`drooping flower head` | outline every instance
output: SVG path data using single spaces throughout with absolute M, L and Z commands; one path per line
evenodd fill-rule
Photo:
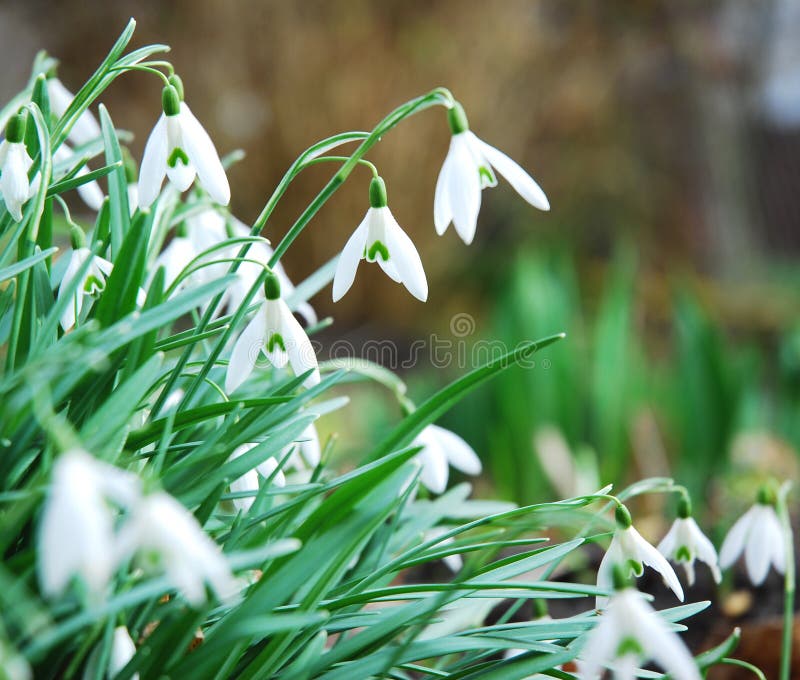
M 549 210 L 549 202 L 543 191 L 528 173 L 507 155 L 479 139 L 469 128 L 467 117 L 461 104 L 457 102 L 448 111 L 448 120 L 452 134 L 450 147 L 437 181 L 434 202 L 434 221 L 437 234 L 442 235 L 452 221 L 458 234 L 466 244 L 470 244 L 474 237 L 481 204 L 481 193 L 484 188 L 497 186 L 496 172 L 500 173 L 527 202 L 542 210 Z
M 718 562 L 718 556 L 713 544 L 703 533 L 692 516 L 691 503 L 688 496 L 681 496 L 678 507 L 678 516 L 667 534 L 658 545 L 658 551 L 668 559 L 683 565 L 687 575 L 687 579 L 690 586 L 695 583 L 695 574 L 694 563 L 696 559 L 708 565 L 716 582 L 721 582 L 721 574 Z
M 216 148 L 208 134 L 182 99 L 182 85 L 174 75 L 170 84 L 165 86 L 162 93 L 162 113 L 151 133 L 146 144 L 139 174 L 139 205 L 144 208 L 149 207 L 159 194 L 165 175 L 180 192 L 188 190 L 196 176 L 204 189 L 215 202 L 227 205 L 230 199 L 230 187 Z
M 435 493 L 443 493 L 446 489 L 451 465 L 458 470 L 469 475 L 480 475 L 482 468 L 480 458 L 466 441 L 456 434 L 442 427 L 432 424 L 424 428 L 415 439 L 412 445 L 423 447 L 417 457 L 422 464 L 420 480 L 424 486 Z
M 720 566 L 724 569 L 730 568 L 744 552 L 747 573 L 753 585 L 760 585 L 765 581 L 771 565 L 782 575 L 785 571 L 787 558 L 780 519 L 775 510 L 776 497 L 774 490 L 768 487 L 762 487 L 759 491 L 757 501 L 732 527 L 723 542 L 720 552 Z
M 615 515 L 617 528 L 598 569 L 597 584 L 599 588 L 610 589 L 613 584 L 613 573 L 615 564 L 627 569 L 626 578 L 633 576 L 639 577 L 643 574 L 645 565 L 651 567 L 661 575 L 666 585 L 673 591 L 681 602 L 684 598 L 683 590 L 675 572 L 667 560 L 656 548 L 646 541 L 632 525 L 630 513 L 624 505 L 618 505 Z M 608 597 L 598 596 L 596 605 L 599 610 L 607 605 Z
M 98 298 L 105 289 L 106 278 L 110 275 L 113 269 L 112 263 L 94 254 L 86 245 L 84 234 L 79 227 L 75 226 L 71 230 L 71 240 L 73 249 L 66 269 L 60 285 L 58 296 L 59 301 L 66 294 L 76 277 L 80 276 L 75 289 L 71 294 L 70 300 L 60 318 L 60 324 L 65 331 L 71 329 L 79 319 L 84 305 Z M 88 267 L 84 267 L 87 260 L 91 261 Z
M 165 492 L 155 492 L 143 498 L 132 508 L 130 517 L 119 532 L 117 548 L 117 559 L 124 559 L 138 552 L 156 556 L 171 584 L 181 592 L 189 603 L 196 606 L 206 601 L 206 584 L 210 585 L 219 599 L 226 600 L 236 595 L 237 587 L 229 566 L 218 545 L 205 533 L 195 517 L 181 503 Z
M 34 194 L 28 175 L 32 162 L 24 143 L 27 113 L 23 111 L 11 117 L 6 125 L 5 138 L 0 144 L 0 190 L 7 209 L 14 220 L 18 222 L 22 220 L 22 205 Z
M 121 506 L 131 506 L 139 494 L 140 482 L 135 476 L 96 459 L 84 451 L 72 450 L 61 455 L 55 463 L 39 534 L 38 564 L 41 586 L 44 593 L 52 596 L 60 594 L 66 587 L 73 576 L 79 576 L 93 596 L 101 596 L 115 568 L 114 543 L 114 512 L 108 501 Z
M 638 676 L 638 670 L 651 659 L 664 669 L 675 680 L 701 680 L 701 675 L 693 658 L 681 639 L 646 601 L 640 592 L 633 587 L 625 575 L 627 568 L 615 564 L 612 573 L 612 581 L 615 589 L 600 617 L 600 621 L 588 635 L 586 642 L 579 654 L 579 677 L 583 680 L 597 680 L 605 668 L 610 668 L 614 677 L 624 680 L 632 680 Z
M 421 260 L 413 243 L 396 221 L 388 207 L 385 183 L 381 177 L 374 177 L 370 185 L 370 206 L 365 217 L 345 245 L 339 258 L 333 282 L 333 301 L 336 302 L 344 296 L 353 284 L 359 263 L 363 258 L 370 262 L 377 262 L 383 271 L 394 281 L 403 284 L 412 295 L 423 302 L 427 300 L 428 286 Z
M 289 362 L 295 374 L 299 375 L 311 370 L 313 371 L 305 381 L 306 388 L 319 383 L 320 377 L 316 355 L 307 335 L 282 298 L 280 284 L 277 276 L 271 272 L 266 275 L 264 287 L 265 299 L 253 318 L 241 334 L 234 345 L 227 370 L 225 386 L 228 393 L 232 392 L 247 379 L 254 367 L 259 355 L 263 352 L 270 363 L 277 368 L 282 368 Z

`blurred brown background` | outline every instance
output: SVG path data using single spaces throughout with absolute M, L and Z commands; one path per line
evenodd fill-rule
M 426 326 L 446 306 L 470 308 L 457 292 L 475 270 L 501 267 L 510 250 L 566 239 L 581 258 L 602 260 L 619 237 L 634 240 L 646 271 L 695 270 L 742 286 L 768 278 L 797 250 L 800 209 L 800 11 L 795 1 L 727 2 L 504 0 L 385 1 L 347 0 L 291 2 L 195 0 L 169 3 L 141 0 L 137 2 L 5 2 L 0 8 L 0 95 L 7 97 L 23 85 L 36 50 L 42 47 L 63 60 L 59 75 L 75 90 L 104 55 L 130 15 L 139 21 L 134 43 L 164 42 L 173 46 L 169 57 L 185 80 L 189 104 L 211 132 L 221 152 L 243 147 L 248 157 L 231 171 L 234 212 L 245 221 L 253 220 L 292 158 L 312 141 L 337 131 L 369 128 L 394 106 L 437 85 L 448 86 L 467 108 L 473 130 L 520 161 L 542 183 L 554 209 L 547 215 L 528 208 L 506 185 L 485 194 L 476 244 L 467 250 L 451 231 L 436 239 L 431 219 L 435 180 L 449 142 L 443 111 L 428 111 L 386 137 L 371 156 L 387 179 L 391 209 L 419 246 L 431 285 L 431 304 L 423 307 L 373 268 L 363 268 L 358 283 L 335 312 L 355 324 L 368 320 L 397 328 Z M 337 253 L 367 207 L 367 171 L 362 171 L 333 198 L 287 256 L 287 268 L 298 280 Z M 104 98 L 118 126 L 136 132 L 135 157 L 159 111 L 160 82 L 144 73 L 119 79 Z M 296 183 L 264 233 L 278 239 L 333 170 L 320 166 Z M 316 301 L 323 311 L 332 311 L 327 293 Z

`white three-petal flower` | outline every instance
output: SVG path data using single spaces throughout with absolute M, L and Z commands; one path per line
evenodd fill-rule
M 90 249 L 85 247 L 75 248 L 71 253 L 70 259 L 61 282 L 58 295 L 59 300 L 65 295 L 87 260 L 92 260 L 83 272 L 60 319 L 61 326 L 65 331 L 71 329 L 79 318 L 86 300 L 97 298 L 105 288 L 106 277 L 110 275 L 113 268 L 113 264 L 98 256 L 94 255 Z
M 449 150 L 442 167 L 436 185 L 434 203 L 434 221 L 436 230 L 439 235 L 443 234 L 452 221 L 458 234 L 466 244 L 470 244 L 474 237 L 481 204 L 481 193 L 484 188 L 497 186 L 495 171 L 501 174 L 528 203 L 542 210 L 549 210 L 549 202 L 541 188 L 523 168 L 504 153 L 481 140 L 467 128 L 466 119 L 459 103 L 449 113 L 453 133 Z
M 370 262 L 376 262 L 391 279 L 404 285 L 413 296 L 422 301 L 426 301 L 428 296 L 428 286 L 421 260 L 412 241 L 399 225 L 387 206 L 369 208 L 365 217 L 345 245 L 338 261 L 333 283 L 333 302 L 338 301 L 344 296 L 353 284 L 359 263 L 363 258 Z
M 638 675 L 637 671 L 645 661 L 656 661 L 675 680 L 700 680 L 701 676 L 692 656 L 680 638 L 634 588 L 629 587 L 615 592 L 600 617 L 597 625 L 588 635 L 586 643 L 579 654 L 579 677 L 583 680 L 597 680 L 605 667 L 612 669 L 615 676 L 621 680 L 632 680 Z
M 229 566 L 218 545 L 205 533 L 195 517 L 182 504 L 165 492 L 156 492 L 141 499 L 131 510 L 131 516 L 119 532 L 117 552 L 119 559 L 127 558 L 138 551 L 153 552 L 158 554 L 167 577 L 173 586 L 182 592 L 187 601 L 194 605 L 201 605 L 206 599 L 205 585 L 209 584 L 220 599 L 225 600 L 235 595 L 237 587 Z
M 80 576 L 93 596 L 101 596 L 116 565 L 114 553 L 114 514 L 107 500 L 126 507 L 134 503 L 139 491 L 139 479 L 132 475 L 95 459 L 84 451 L 74 450 L 65 453 L 58 458 L 54 466 L 50 489 L 44 510 L 38 541 L 38 564 L 40 580 L 43 592 L 48 595 L 56 595 L 62 592 L 73 576 Z
M 694 563 L 696 559 L 708 565 L 716 582 L 721 582 L 721 574 L 719 566 L 717 553 L 711 541 L 705 536 L 693 517 L 677 517 L 667 534 L 658 545 L 658 551 L 667 558 L 684 566 L 690 587 L 695 581 L 695 574 Z
M 180 102 L 179 109 L 173 116 L 162 113 L 147 141 L 140 169 L 138 186 L 140 207 L 145 208 L 150 206 L 158 196 L 165 174 L 179 191 L 184 191 L 190 187 L 196 176 L 202 186 L 214 201 L 226 206 L 230 199 L 230 186 L 215 146 L 208 134 L 193 114 L 185 102 Z
M 673 591 L 681 602 L 684 598 L 684 593 L 677 575 L 665 557 L 653 546 L 645 540 L 632 525 L 626 528 L 618 527 L 613 536 L 611 543 L 598 568 L 597 582 L 598 588 L 611 589 L 613 582 L 613 572 L 615 565 L 627 568 L 629 573 L 639 577 L 643 572 L 643 565 L 649 566 L 659 573 L 668 587 Z M 596 605 L 598 609 L 605 608 L 609 598 L 598 595 Z
M 0 190 L 8 211 L 14 220 L 18 222 L 22 220 L 22 205 L 32 196 L 34 189 L 29 181 L 28 174 L 32 161 L 23 142 L 10 142 L 3 140 L 0 144 Z
M 744 553 L 746 569 L 751 582 L 755 585 L 761 585 L 766 578 L 771 564 L 780 573 L 784 573 L 786 566 L 786 555 L 781 524 L 773 505 L 758 503 L 746 512 L 732 527 L 723 542 L 720 552 L 720 566 L 724 569 L 728 568 Z
M 470 445 L 458 435 L 442 427 L 431 424 L 422 430 L 413 442 L 411 446 L 423 446 L 417 458 L 423 464 L 419 479 L 425 487 L 436 493 L 443 493 L 447 485 L 450 465 L 462 472 L 469 475 L 477 475 L 481 473 L 482 467 L 480 459 Z
M 225 386 L 228 393 L 232 392 L 247 379 L 254 367 L 259 355 L 262 351 L 270 363 L 277 368 L 283 368 L 288 362 L 297 375 L 313 370 L 304 383 L 307 388 L 319 383 L 320 377 L 316 355 L 307 335 L 286 304 L 280 297 L 276 299 L 265 299 L 253 318 L 245 328 L 234 345 L 227 370 Z

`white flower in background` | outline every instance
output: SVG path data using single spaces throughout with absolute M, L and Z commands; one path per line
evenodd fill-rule
M 761 585 L 766 578 L 771 564 L 782 575 L 786 570 L 786 554 L 782 526 L 774 507 L 774 495 L 769 489 L 762 489 L 759 493 L 758 502 L 739 518 L 727 534 L 720 551 L 720 566 L 724 569 L 729 568 L 744 553 L 747 574 L 754 585 Z
M 78 118 L 69 133 L 68 137 L 76 145 L 86 144 L 101 137 L 101 130 L 99 125 L 91 112 L 87 108 Z M 48 96 L 51 109 L 58 118 L 62 117 L 75 97 L 63 84 L 57 77 L 47 79 Z
M 3 673 L 1 677 L 5 680 L 33 680 L 33 674 L 30 666 L 24 656 L 19 653 L 11 644 L 0 637 L 0 669 Z
M 388 207 L 384 181 L 379 177 L 374 177 L 370 185 L 370 207 L 361 223 L 346 243 L 339 258 L 333 282 L 333 301 L 337 302 L 345 295 L 352 285 L 361 259 L 365 259 L 369 262 L 377 262 L 386 274 L 396 282 L 402 283 L 413 296 L 424 302 L 428 296 L 428 286 L 421 260 L 413 243 L 394 218 Z
M 163 91 L 162 102 L 163 112 L 152 131 L 146 144 L 139 174 L 139 205 L 144 208 L 149 207 L 158 196 L 165 176 L 181 192 L 188 189 L 196 177 L 214 202 L 227 205 L 230 199 L 230 186 L 215 146 L 208 134 L 193 114 L 186 103 L 182 101 L 177 89 L 172 85 L 166 85 Z
M 270 457 L 254 468 L 249 470 L 230 484 L 230 491 L 234 493 L 241 492 L 251 492 L 255 494 L 260 490 L 259 473 L 268 479 L 278 467 L 278 463 L 274 457 Z M 233 503 L 236 508 L 248 513 L 255 499 L 254 495 L 233 499 Z M 256 447 L 257 443 L 249 443 L 237 447 L 233 452 L 229 460 L 234 460 Z M 282 487 L 286 486 L 286 480 L 283 472 L 279 469 L 272 480 L 276 486 Z
M 92 181 L 79 185 L 76 190 L 81 198 L 88 207 L 95 211 L 99 211 L 102 207 L 104 199 L 104 194 L 97 181 L 93 180 Z M 54 162 L 63 163 L 75 162 L 76 158 L 76 154 L 65 143 L 58 147 L 53 155 Z M 89 171 L 87 164 L 82 164 L 79 170 L 75 173 L 75 177 L 80 177 L 85 176 Z
M 306 469 L 306 467 L 315 468 L 319 465 L 321 458 L 321 448 L 318 434 L 314 424 L 310 423 L 303 431 L 296 441 L 284 448 L 281 455 L 282 458 L 291 451 L 293 452 L 289 462 L 295 469 L 302 470 Z
M 136 648 L 128 630 L 125 626 L 117 626 L 114 631 L 108 664 L 108 676 L 112 678 L 116 676 L 130 661 L 136 655 Z M 139 680 L 139 674 L 135 673 L 130 677 L 134 680 Z
M 610 669 L 614 677 L 624 680 L 635 680 L 642 665 L 652 660 L 664 669 L 673 680 L 701 680 L 701 675 L 693 658 L 681 639 L 646 601 L 640 592 L 629 586 L 620 585 L 611 597 L 607 606 L 599 617 L 599 622 L 588 634 L 586 643 L 579 654 L 579 677 L 583 680 L 597 680 L 606 668 Z M 619 582 L 625 580 L 615 576 L 613 580 Z
M 649 566 L 661 575 L 666 585 L 673 591 L 681 602 L 685 598 L 677 575 L 667 560 L 656 548 L 646 541 L 632 525 L 630 514 L 625 506 L 619 505 L 616 511 L 617 529 L 598 569 L 597 587 L 610 590 L 613 584 L 613 574 L 615 565 L 627 569 L 626 575 L 642 576 L 645 565 Z M 601 610 L 609 602 L 607 597 L 597 596 L 596 607 Z
M 28 154 L 24 141 L 26 126 L 26 113 L 22 112 L 11 117 L 6 126 L 5 138 L 0 144 L 0 190 L 7 209 L 14 220 L 18 222 L 22 220 L 22 206 L 33 194 L 35 190 L 29 182 L 28 173 L 32 164 L 32 160 Z
M 44 510 L 38 540 L 38 564 L 41 587 L 45 594 L 55 596 L 63 591 L 73 576 L 80 576 L 93 596 L 101 596 L 116 566 L 114 554 L 114 515 L 108 500 L 122 506 L 129 506 L 136 502 L 140 487 L 138 477 L 95 459 L 84 451 L 72 450 L 61 455 L 55 462 L 51 484 Z
M 252 371 L 259 355 L 262 351 L 270 363 L 277 368 L 283 368 L 288 362 L 297 375 L 313 370 L 304 383 L 307 388 L 319 383 L 320 377 L 316 355 L 308 337 L 281 297 L 280 284 L 275 274 L 268 274 L 265 283 L 265 299 L 253 318 L 243 331 L 235 343 L 229 361 L 225 385 L 226 392 L 231 393 L 246 380 Z
M 82 231 L 77 227 L 72 227 L 71 236 L 73 249 L 70 255 L 70 259 L 59 287 L 58 300 L 65 296 L 71 284 L 79 274 L 80 278 L 60 319 L 61 326 L 66 331 L 72 328 L 80 317 L 84 304 L 99 297 L 105 288 L 106 279 L 111 273 L 113 269 L 112 263 L 98 256 L 94 255 L 90 249 L 85 246 L 85 238 Z M 91 260 L 89 266 L 80 274 L 87 260 Z
M 721 582 L 721 573 L 718 564 L 718 556 L 713 544 L 704 534 L 691 515 L 691 507 L 688 497 L 682 497 L 679 503 L 678 516 L 667 534 L 658 545 L 658 551 L 663 554 L 666 558 L 683 565 L 686 572 L 689 585 L 693 585 L 695 581 L 695 572 L 694 563 L 696 559 L 708 565 L 716 582 Z
M 458 234 L 466 244 L 470 244 L 474 238 L 481 201 L 481 191 L 487 187 L 494 187 L 497 183 L 495 171 L 499 172 L 525 200 L 535 207 L 544 210 L 549 210 L 549 202 L 543 191 L 524 169 L 504 153 L 482 141 L 469 130 L 466 116 L 462 107 L 458 102 L 447 112 L 452 134 L 450 148 L 439 175 L 435 191 L 434 206 L 434 220 L 437 233 L 442 236 L 452 220 Z
M 182 593 L 188 602 L 194 605 L 199 605 L 206 601 L 205 585 L 209 584 L 219 599 L 227 600 L 237 593 L 236 582 L 231 573 L 230 568 L 219 547 L 204 531 L 194 516 L 174 498 L 165 492 L 157 492 L 143 498 L 133 507 L 130 518 L 120 531 L 118 539 L 117 552 L 120 559 L 124 559 L 137 552 L 156 553 L 170 583 Z
M 463 560 L 460 554 L 452 554 L 441 558 L 445 565 L 454 573 L 460 572 L 463 566 Z M 441 537 L 450 531 L 449 528 L 437 526 L 432 528 L 426 534 L 425 541 Z M 451 536 L 442 540 L 433 548 L 438 550 L 446 547 L 454 543 L 455 538 Z
M 424 428 L 412 443 L 412 446 L 423 446 L 417 457 L 422 465 L 420 480 L 425 487 L 436 493 L 442 493 L 446 490 L 449 474 L 449 465 L 468 475 L 477 475 L 481 473 L 482 467 L 480 459 L 472 448 L 458 435 L 444 428 L 431 424 Z

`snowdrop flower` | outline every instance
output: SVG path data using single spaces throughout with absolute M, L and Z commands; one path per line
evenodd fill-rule
M 299 470 L 304 470 L 308 466 L 315 469 L 319 464 L 321 459 L 321 448 L 318 434 L 314 424 L 310 423 L 303 431 L 297 440 L 283 449 L 281 456 L 282 458 L 292 450 L 293 454 L 290 459 L 290 464 Z
M 237 592 L 236 582 L 219 547 L 204 531 L 194 516 L 172 496 L 164 492 L 157 492 L 143 498 L 133 507 L 129 521 L 122 528 L 118 537 L 117 554 L 121 560 L 137 552 L 156 553 L 172 585 L 181 592 L 190 604 L 197 606 L 206 601 L 205 583 L 209 584 L 220 599 L 229 599 Z
M 260 487 L 258 473 L 268 479 L 278 467 L 278 463 L 274 457 L 269 457 L 259 465 L 245 473 L 230 484 L 230 491 L 234 493 L 239 492 L 246 492 L 257 493 Z M 253 496 L 232 499 L 234 506 L 245 513 L 249 511 L 255 499 Z M 237 447 L 233 452 L 229 460 L 234 460 L 256 447 L 257 443 L 249 443 Z M 279 469 L 272 480 L 276 486 L 282 487 L 286 486 L 286 480 L 283 472 Z
M 682 563 L 686 572 L 689 585 L 693 585 L 695 581 L 695 574 L 694 563 L 696 558 L 708 565 L 716 582 L 721 582 L 721 574 L 719 566 L 717 553 L 712 543 L 703 533 L 692 516 L 691 511 L 691 505 L 688 497 L 684 496 L 679 500 L 678 516 L 667 534 L 658 545 L 658 551 L 668 559 L 678 563 Z
M 104 195 L 97 181 L 93 181 L 95 180 L 79 185 L 76 190 L 81 198 L 88 207 L 97 212 L 101 209 L 104 201 Z M 55 152 L 53 156 L 54 161 L 59 162 L 67 162 L 74 160 L 75 154 L 66 144 L 61 144 Z M 88 166 L 84 163 L 74 176 L 78 177 L 85 176 L 89 171 Z M 36 181 L 38 187 L 38 176 Z
M 105 288 L 106 279 L 111 273 L 113 266 L 110 262 L 98 256 L 94 255 L 90 249 L 86 247 L 84 234 L 78 227 L 74 227 L 70 230 L 73 249 L 66 269 L 59 288 L 58 299 L 66 295 L 71 283 L 80 275 L 76 288 L 71 294 L 71 300 L 62 314 L 60 320 L 62 328 L 66 331 L 74 327 L 86 302 L 98 298 Z M 91 260 L 89 266 L 81 273 L 87 260 Z
M 605 667 L 610 668 L 617 679 L 631 680 L 635 679 L 641 666 L 651 660 L 660 665 L 673 680 L 701 680 L 701 675 L 693 658 L 681 639 L 646 601 L 640 592 L 626 584 L 622 569 L 616 568 L 613 577 L 616 589 L 597 624 L 588 635 L 587 641 L 579 655 L 579 677 L 583 680 L 597 680 Z
M 214 202 L 227 205 L 230 199 L 230 186 L 216 149 L 208 134 L 179 95 L 178 89 L 171 84 L 163 88 L 162 101 L 163 112 L 152 131 L 146 144 L 139 174 L 139 205 L 144 208 L 149 207 L 159 194 L 165 175 L 179 191 L 186 191 L 197 177 Z
M 472 448 L 459 436 L 444 428 L 431 424 L 424 428 L 413 442 L 411 446 L 423 446 L 417 458 L 422 464 L 420 480 L 424 486 L 435 493 L 443 493 L 447 485 L 450 465 L 462 472 L 469 475 L 477 475 L 481 473 L 482 467 L 480 459 Z
M 108 664 L 108 676 L 112 678 L 116 676 L 130 661 L 136 655 L 136 648 L 130 634 L 125 626 L 117 626 L 114 631 Z M 131 676 L 133 680 L 139 680 L 139 674 L 135 673 Z
M 234 345 L 228 366 L 225 388 L 228 393 L 232 392 L 247 379 L 254 367 L 259 354 L 263 351 L 270 363 L 277 368 L 282 368 L 289 362 L 296 375 L 314 369 L 304 383 L 307 388 L 319 383 L 320 377 L 317 359 L 312 346 L 304 330 L 281 298 L 280 284 L 276 275 L 269 273 L 266 278 L 264 288 L 266 298 L 251 321 L 245 328 Z
M 352 286 L 360 260 L 365 259 L 369 262 L 376 262 L 391 279 L 404 285 L 413 296 L 424 302 L 428 296 L 428 285 L 419 255 L 412 241 L 399 225 L 388 208 L 385 184 L 381 177 L 373 177 L 370 186 L 370 207 L 365 217 L 345 245 L 339 258 L 333 282 L 333 301 L 338 302 Z
M 463 559 L 460 554 L 452 554 L 441 558 L 445 565 L 454 573 L 460 572 L 463 566 Z M 425 541 L 441 537 L 449 531 L 449 528 L 438 526 L 431 528 L 426 534 Z M 454 543 L 455 540 L 453 536 L 442 539 L 434 549 L 442 549 Z
M 33 195 L 34 191 L 29 181 L 28 174 L 32 164 L 32 160 L 28 154 L 24 141 L 26 126 L 26 113 L 22 112 L 11 117 L 6 126 L 5 138 L 0 144 L 0 190 L 7 209 L 14 220 L 18 222 L 22 220 L 22 205 Z
M 759 491 L 757 503 L 738 519 L 726 536 L 720 551 L 720 566 L 724 569 L 728 568 L 744 553 L 747 574 L 754 585 L 759 586 L 765 581 L 771 564 L 782 575 L 786 570 L 786 557 L 782 526 L 774 507 L 775 497 L 771 489 L 764 488 Z
M 494 187 L 497 183 L 495 171 L 499 172 L 525 200 L 535 207 L 544 210 L 549 210 L 549 203 L 543 191 L 524 169 L 504 153 L 480 140 L 469 128 L 466 116 L 462 106 L 457 102 L 448 111 L 448 119 L 452 133 L 450 148 L 439 175 L 435 191 L 434 206 L 434 220 L 437 233 L 442 236 L 452 220 L 458 234 L 466 244 L 470 244 L 474 238 L 481 201 L 481 191 L 487 187 Z
M 118 505 L 129 506 L 135 502 L 139 492 L 139 480 L 135 476 L 97 460 L 84 451 L 72 450 L 61 455 L 55 463 L 50 489 L 44 510 L 38 540 L 39 577 L 43 593 L 52 596 L 60 594 L 68 584 L 72 576 L 80 576 L 94 597 L 102 594 L 115 568 L 114 547 L 113 512 L 107 501 L 111 500 Z
M 654 547 L 646 541 L 632 525 L 630 513 L 624 505 L 619 505 L 616 510 L 617 528 L 607 551 L 602 560 L 598 570 L 597 586 L 604 589 L 611 589 L 613 582 L 613 573 L 615 565 L 626 566 L 630 575 L 642 576 L 645 564 L 659 573 L 668 587 L 673 591 L 681 602 L 684 598 L 683 590 L 675 572 L 664 556 Z M 598 609 L 604 608 L 608 601 L 608 597 L 598 596 L 595 604 Z
M 86 144 L 101 137 L 101 130 L 99 125 L 91 112 L 87 108 L 78 118 L 69 133 L 68 137 L 76 145 Z M 68 90 L 58 78 L 52 77 L 47 80 L 48 97 L 50 102 L 51 109 L 56 116 L 61 118 L 74 99 L 74 95 Z

